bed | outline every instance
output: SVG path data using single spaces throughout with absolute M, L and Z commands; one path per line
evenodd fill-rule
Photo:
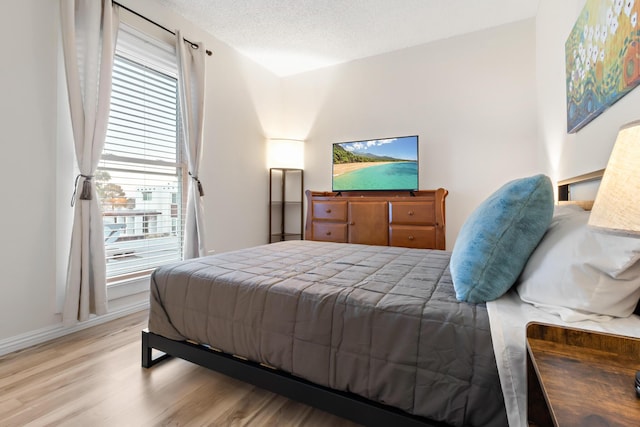
M 176 341 L 190 340 L 211 345 L 222 353 L 235 355 L 291 374 L 290 379 L 297 378 L 401 410 L 414 416 L 407 420 L 428 425 L 442 425 L 427 420 L 434 420 L 452 425 L 507 425 L 485 306 L 462 303 L 456 300 L 448 269 L 449 253 L 444 251 L 310 241 L 287 241 L 189 261 L 156 270 L 152 277 L 152 298 L 149 326 L 151 332 Z M 367 425 L 399 425 L 397 421 L 385 421 L 378 415 L 365 420 L 348 408 L 342 415 Z
M 152 273 L 149 328 L 142 332 L 142 365 L 148 368 L 173 355 L 368 426 L 515 426 L 526 425 L 526 374 L 524 364 L 524 327 L 529 320 L 543 320 L 549 323 L 563 323 L 557 316 L 521 299 L 515 285 L 496 301 L 476 303 L 458 301 L 452 280 L 450 252 L 434 250 L 307 241 L 289 241 L 215 255 L 161 267 Z M 638 319 L 633 316 L 606 324 L 603 329 L 627 334 L 640 329 Z M 588 319 L 578 325 L 602 330 L 600 319 Z M 152 349 L 165 353 L 154 359 Z

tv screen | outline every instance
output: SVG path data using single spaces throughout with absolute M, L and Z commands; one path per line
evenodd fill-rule
M 378 190 L 406 190 L 411 191 L 418 190 L 418 135 L 410 136 L 337 143 L 333 143 L 333 171 L 332 188 L 334 192 L 345 191 Z

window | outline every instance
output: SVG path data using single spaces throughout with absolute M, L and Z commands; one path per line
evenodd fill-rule
M 152 53 L 147 53 L 149 63 L 141 52 L 147 51 L 148 41 L 143 48 L 137 47 L 138 55 L 128 55 L 127 49 L 122 49 L 120 40 L 124 39 L 123 46 L 136 45 L 135 37 L 128 37 L 125 32 L 123 37 L 119 36 L 114 65 L 110 116 L 103 154 L 95 177 L 104 219 L 107 274 L 108 283 L 146 274 L 157 266 L 182 259 L 185 173 L 186 169 L 180 147 L 178 124 L 177 82 L 175 76 L 153 67 Z

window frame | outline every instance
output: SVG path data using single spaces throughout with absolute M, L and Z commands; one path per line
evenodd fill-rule
M 121 23 L 118 41 L 122 39 L 122 34 L 126 36 L 126 46 L 123 50 L 120 45 L 116 43 L 116 56 L 174 79 L 177 79 L 177 65 L 175 61 L 175 47 L 167 42 L 158 40 L 125 23 Z M 179 107 L 179 98 L 176 87 L 176 160 L 175 165 L 177 172 L 179 191 L 170 191 L 170 200 L 166 203 L 170 208 L 171 215 L 170 222 L 167 228 L 178 235 L 180 260 L 184 259 L 183 246 L 188 192 L 188 167 L 182 135 Z M 107 286 L 111 291 L 120 286 L 128 284 L 137 284 L 136 291 L 125 293 L 121 296 L 140 291 L 140 283 L 146 283 L 148 291 L 148 277 L 157 266 L 149 268 L 142 268 L 138 271 L 121 274 L 107 278 Z M 158 53 L 158 48 L 164 52 L 156 64 L 148 51 L 150 46 Z M 126 160 L 116 156 L 108 155 L 104 157 L 112 160 Z M 178 219 L 174 226 L 174 209 Z M 173 203 L 174 197 L 178 199 L 178 203 Z M 142 159 L 138 164 L 145 163 Z M 147 231 L 149 226 L 149 221 L 147 221 Z M 145 191 L 141 190 L 140 192 L 144 195 Z M 101 154 L 101 163 L 104 158 Z M 105 263 L 108 257 L 106 253 Z M 99 164 L 98 169 L 102 168 Z

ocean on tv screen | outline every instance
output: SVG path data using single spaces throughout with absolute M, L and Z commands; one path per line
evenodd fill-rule
M 418 187 L 418 173 L 417 162 L 413 161 L 405 161 L 406 162 L 372 163 L 357 163 L 345 164 L 345 166 L 353 166 L 347 171 L 342 173 L 336 174 L 334 169 L 339 169 L 338 165 L 334 165 L 333 190 L 337 191 L 360 190 L 416 190 Z

